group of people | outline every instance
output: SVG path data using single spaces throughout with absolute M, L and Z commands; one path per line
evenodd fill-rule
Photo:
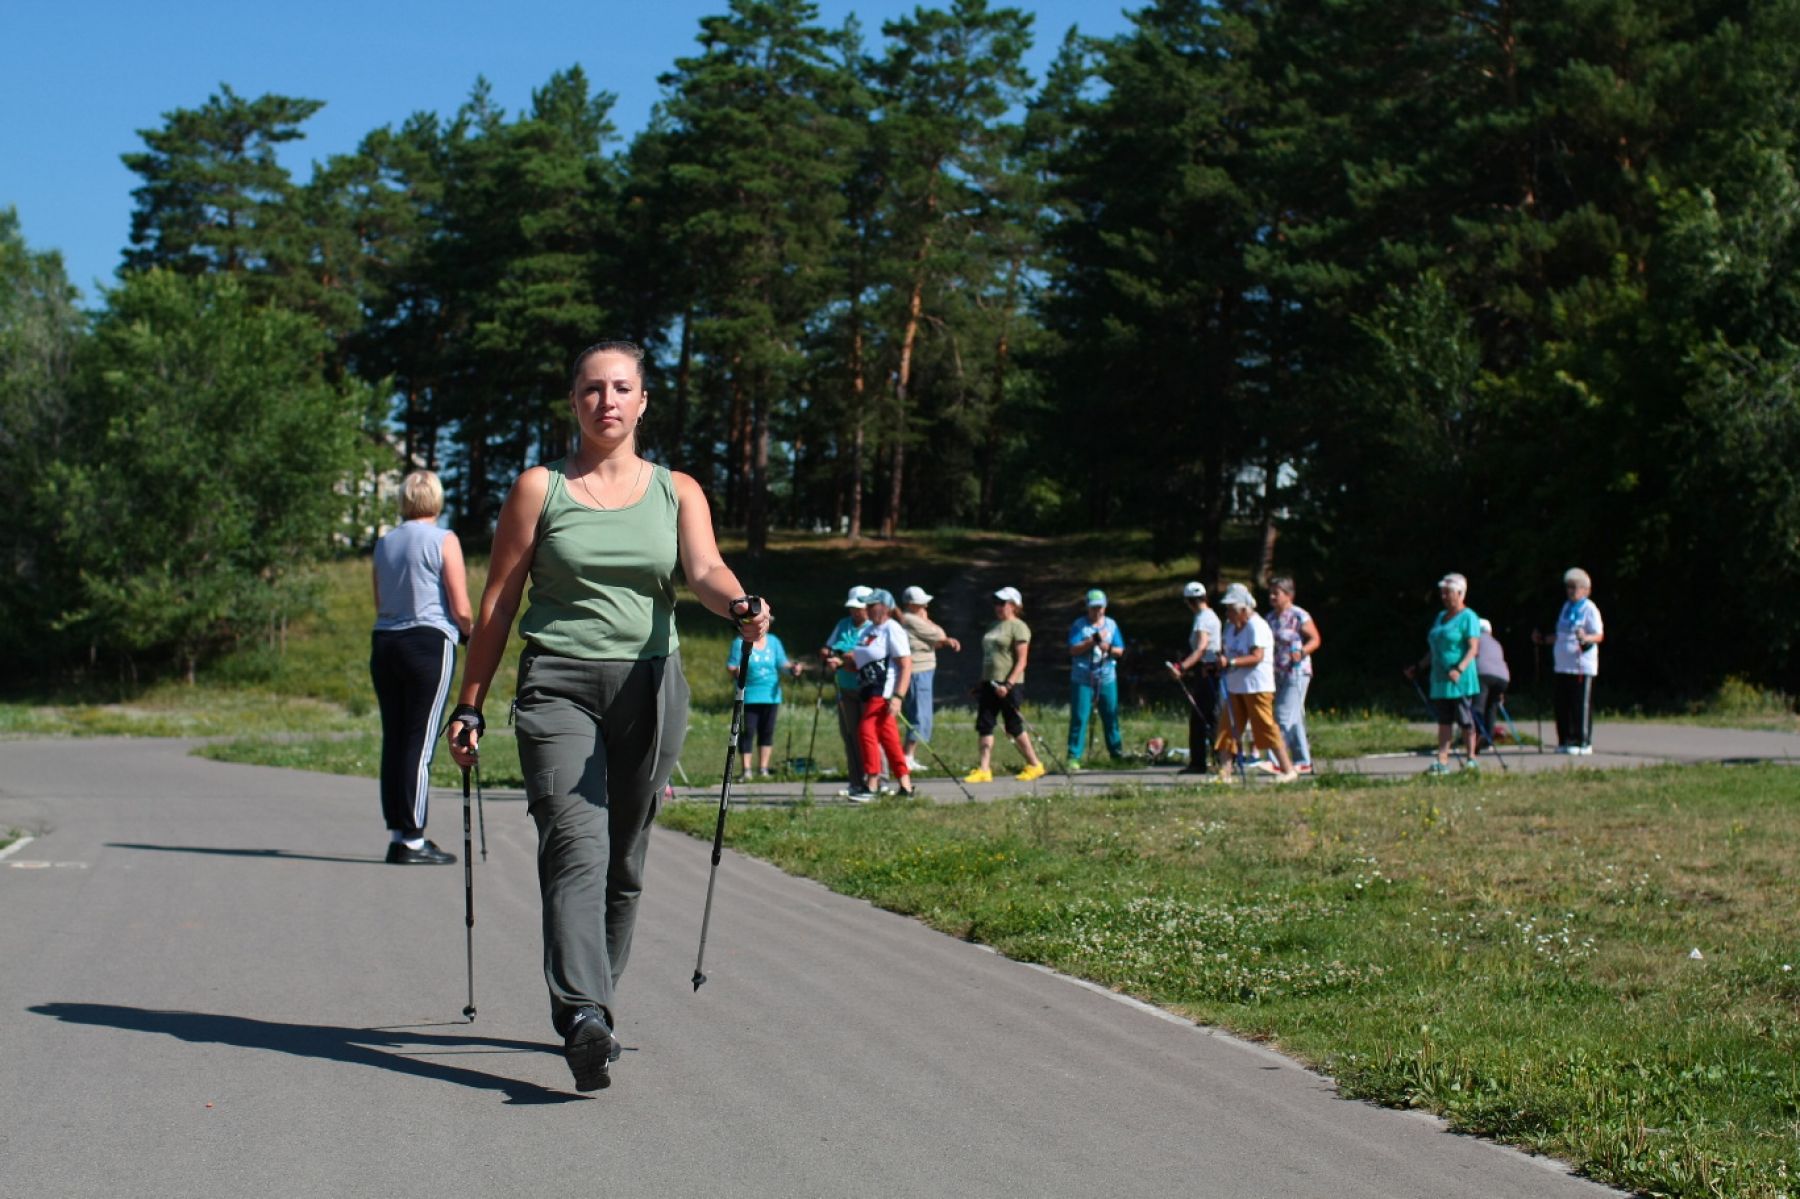
M 1449 774 L 1451 749 L 1460 735 L 1464 750 L 1461 760 L 1464 769 L 1478 768 L 1481 747 L 1494 744 L 1511 674 L 1490 622 L 1480 618 L 1467 604 L 1468 580 L 1454 571 L 1437 581 L 1443 607 L 1427 634 L 1427 656 L 1404 670 L 1409 679 L 1428 671 L 1428 699 L 1437 721 L 1437 752 L 1428 774 Z M 1592 690 L 1599 668 L 1599 646 L 1605 639 L 1604 620 L 1591 597 L 1592 579 L 1582 568 L 1571 568 L 1563 575 L 1565 598 L 1552 631 L 1532 630 L 1533 645 L 1551 646 L 1554 674 L 1554 703 L 1559 755 L 1592 755 Z
M 1189 703 L 1189 761 L 1183 772 L 1231 781 L 1233 767 L 1243 760 L 1246 743 L 1259 755 L 1250 767 L 1273 775 L 1276 782 L 1288 784 L 1314 771 L 1305 726 L 1305 702 L 1313 672 L 1312 658 L 1323 642 L 1313 616 L 1295 604 L 1295 583 L 1284 575 L 1269 580 L 1270 616 L 1259 615 L 1256 600 L 1247 585 L 1231 584 L 1219 598 L 1224 618 L 1212 612 L 1206 587 L 1196 580 L 1183 585 L 1183 599 L 1192 614 L 1187 656 L 1167 664 Z
M 884 778 L 892 775 L 894 792 L 913 794 L 912 774 L 922 768 L 915 755 L 918 744 L 930 745 L 934 726 L 936 655 L 940 650 L 959 652 L 962 644 L 929 617 L 933 597 L 918 585 L 903 590 L 898 607 L 890 591 L 860 585 L 850 588 L 844 606 L 846 611 L 820 648 L 821 662 L 834 673 L 839 728 L 851 781 L 841 794 L 855 803 L 869 802 L 882 792 Z M 1005 587 L 994 593 L 995 622 L 982 640 L 982 679 L 977 691 L 977 730 L 980 741 L 980 763 L 964 780 L 971 783 L 992 781 L 991 759 L 996 722 L 1003 722 L 1028 764 L 1015 777 L 1027 782 L 1045 775 L 1018 710 L 1018 696 L 1029 654 L 1030 630 L 1021 617 L 1023 598 L 1015 588 Z
M 640 348 L 612 340 L 584 348 L 572 366 L 568 401 L 577 447 L 563 459 L 530 468 L 516 479 L 500 513 L 479 612 L 471 612 L 459 541 L 437 525 L 444 492 L 431 472 L 413 472 L 402 484 L 401 523 L 374 551 L 375 622 L 369 662 L 384 725 L 380 790 L 392 864 L 451 864 L 457 859 L 426 839 L 431 756 L 460 641 L 469 645 L 460 694 L 445 729 L 454 761 L 465 770 L 476 764 L 485 719 L 482 707 L 529 583 L 514 707 L 519 758 L 535 828 L 549 1014 L 579 1091 L 606 1087 L 619 1052 L 617 991 L 631 948 L 651 825 L 687 734 L 688 695 L 674 617 L 677 571 L 701 605 L 738 628 L 727 666 L 741 681 L 763 773 L 768 773 L 780 676 L 801 671 L 772 632 L 773 606 L 745 593 L 718 551 L 706 494 L 694 479 L 643 459 L 636 438 L 649 400 Z M 1198 581 L 1182 589 L 1192 620 L 1187 655 L 1169 665 L 1190 701 L 1191 772 L 1237 760 L 1245 737 L 1269 759 L 1263 768 L 1287 782 L 1311 770 L 1304 705 L 1321 636 L 1311 616 L 1295 605 L 1292 579 L 1272 579 L 1267 620 L 1247 587 L 1235 583 L 1221 596 L 1222 621 Z M 900 793 L 912 791 L 913 748 L 932 737 L 935 653 L 962 647 L 929 617 L 930 594 L 914 586 L 901 594 L 857 586 L 820 656 L 833 672 L 846 759 L 861 771 L 845 794 L 860 802 L 878 793 L 884 759 Z M 1426 662 L 1440 732 L 1436 769 L 1445 771 L 1455 726 L 1477 727 L 1475 697 L 1494 687 L 1480 709 L 1488 729 L 1505 689 L 1504 661 L 1483 656 L 1483 623 L 1467 606 L 1467 580 L 1451 574 L 1439 582 L 1445 608 L 1430 630 Z M 965 782 L 991 782 L 996 727 L 1003 725 L 1027 764 L 1015 777 L 1028 782 L 1045 774 L 1019 706 L 1032 644 L 1019 590 L 997 589 L 976 692 L 980 760 Z M 1121 756 L 1116 672 L 1126 644 L 1103 591 L 1091 591 L 1065 642 L 1071 661 L 1070 759 L 1077 766 L 1087 745 L 1090 708 L 1098 706 L 1106 749 Z M 1572 569 L 1555 633 L 1533 637 L 1555 649 L 1560 752 L 1591 753 L 1591 700 L 1604 628 L 1585 573 Z

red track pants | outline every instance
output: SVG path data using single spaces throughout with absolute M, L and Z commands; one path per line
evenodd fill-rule
M 876 696 L 863 701 L 859 727 L 864 772 L 865 776 L 879 776 L 883 751 L 899 779 L 908 777 L 905 755 L 901 745 L 897 723 L 886 697 Z

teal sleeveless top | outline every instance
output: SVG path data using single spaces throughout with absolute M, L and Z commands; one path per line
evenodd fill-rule
M 520 622 L 520 634 L 529 645 L 544 653 L 586 660 L 640 660 L 667 657 L 679 646 L 674 617 L 678 503 L 670 471 L 657 465 L 642 499 L 622 509 L 598 510 L 577 502 L 568 491 L 564 459 L 547 464 L 549 484 L 537 525 L 537 539 L 530 571 L 529 605 Z

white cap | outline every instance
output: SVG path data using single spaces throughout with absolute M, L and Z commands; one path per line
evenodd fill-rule
M 1243 607 L 1254 611 L 1257 606 L 1254 597 L 1247 587 L 1241 584 L 1234 583 L 1229 586 L 1221 598 L 1221 606 L 1226 607 Z
M 870 587 L 858 585 L 850 589 L 844 606 L 850 608 L 862 608 L 867 606 L 867 601 L 871 591 Z
M 901 602 L 907 604 L 929 605 L 933 601 L 933 597 L 918 586 L 909 586 L 902 591 Z
M 1007 586 L 999 589 L 993 593 L 993 598 L 997 601 L 1005 601 L 1022 606 L 1022 595 L 1017 589 L 1011 586 Z
M 1190 581 L 1184 585 L 1182 592 L 1183 597 L 1188 599 L 1205 598 L 1207 593 L 1203 584 L 1197 581 Z

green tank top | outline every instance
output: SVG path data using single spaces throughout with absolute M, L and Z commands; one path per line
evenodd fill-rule
M 678 503 L 671 473 L 662 466 L 652 466 L 652 478 L 641 500 L 623 509 L 599 510 L 582 505 L 569 494 L 563 459 L 546 464 L 550 484 L 537 523 L 537 539 L 530 572 L 529 605 L 518 626 L 523 640 L 544 653 L 586 660 L 640 660 L 667 657 L 679 647 L 674 617 Z

